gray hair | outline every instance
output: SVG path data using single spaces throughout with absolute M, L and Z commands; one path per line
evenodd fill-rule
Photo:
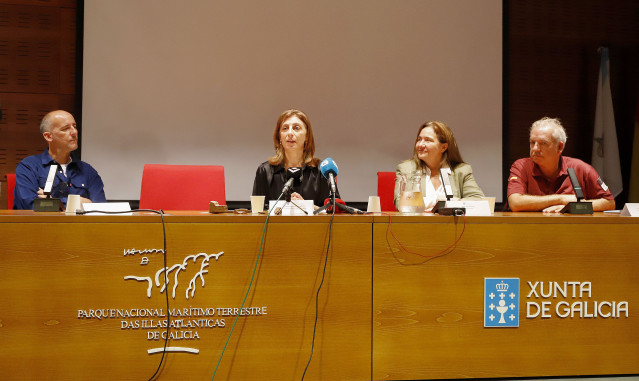
M 58 111 L 51 111 L 44 116 L 40 124 L 40 132 L 42 135 L 45 131 L 46 132 L 50 131 L 52 119 L 53 115 Z
M 559 119 L 555 118 L 543 117 L 543 118 L 534 122 L 530 128 L 530 132 L 536 128 L 543 127 L 547 126 L 552 128 L 552 136 L 555 142 L 556 143 L 561 142 L 565 144 L 567 140 L 567 136 L 566 132 Z

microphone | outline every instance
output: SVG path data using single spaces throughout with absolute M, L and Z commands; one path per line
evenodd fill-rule
M 440 175 L 442 180 L 442 184 L 445 192 L 446 199 L 448 200 L 452 199 L 454 195 L 452 189 L 452 187 L 450 181 L 448 169 L 442 168 L 440 170 Z
M 581 187 L 575 172 L 573 168 L 568 168 L 567 171 L 576 196 L 578 202 L 582 201 L 585 198 Z
M 55 178 L 58 165 L 54 164 L 50 166 L 50 167 L 43 191 L 44 195 L 50 196 Z
M 285 184 L 282 193 L 284 194 L 289 193 L 294 185 L 301 183 L 302 172 L 302 168 L 298 167 L 292 167 L 287 170 L 287 179 L 288 179 Z
M 58 198 L 51 198 L 52 189 L 58 167 L 57 163 L 50 166 L 50 167 L 46 182 L 43 191 L 47 198 L 41 198 L 37 197 L 34 199 L 33 210 L 37 212 L 56 212 L 62 210 L 62 201 Z
M 438 201 L 432 210 L 433 213 L 437 213 L 441 215 L 447 215 L 460 216 L 465 214 L 465 208 L 450 208 L 446 207 L 446 201 Z M 441 168 L 440 171 L 440 176 L 445 195 L 447 201 L 452 199 L 454 195 L 452 189 L 449 176 L 449 169 Z
M 569 177 L 571 183 L 573 187 L 575 195 L 578 201 L 576 202 L 570 202 L 563 207 L 560 213 L 585 214 L 593 214 L 593 209 L 592 202 L 583 201 L 585 198 L 582 189 L 575 172 L 573 168 L 568 168 L 567 170 Z
M 320 164 L 320 170 L 322 174 L 329 182 L 332 194 L 337 194 L 336 189 L 335 178 L 338 173 L 338 168 L 336 164 L 333 159 L 329 157 L 323 160 Z

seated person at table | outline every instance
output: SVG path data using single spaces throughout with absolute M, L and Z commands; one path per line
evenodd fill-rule
M 33 209 L 34 198 L 45 198 L 43 191 L 51 165 L 57 164 L 58 168 L 50 197 L 59 198 L 65 206 L 68 194 L 76 194 L 81 196 L 81 202 L 85 203 L 106 201 L 102 180 L 95 169 L 86 163 L 72 158 L 71 152 L 78 148 L 78 133 L 74 117 L 66 111 L 58 110 L 50 112 L 44 116 L 40 125 L 40 130 L 49 147 L 43 153 L 27 157 L 19 163 L 16 169 L 16 184 L 14 192 L 14 202 L 13 209 Z
M 400 196 L 399 188 L 401 176 L 412 177 L 418 172 L 421 176 L 421 191 L 424 198 L 425 210 L 430 211 L 436 204 L 438 200 L 446 200 L 446 196 L 440 175 L 441 170 L 448 172 L 454 197 L 460 199 L 481 199 L 484 195 L 474 178 L 471 166 L 465 163 L 462 158 L 452 131 L 445 123 L 437 121 L 429 121 L 420 126 L 413 149 L 413 158 L 400 163 L 396 169 L 396 182 L 394 194 L 394 200 L 396 207 Z
M 509 206 L 512 211 L 528 211 L 559 212 L 567 203 L 577 201 L 567 170 L 570 166 L 574 169 L 587 201 L 592 201 L 594 211 L 600 211 L 614 209 L 615 205 L 614 198 L 593 167 L 579 159 L 562 156 L 562 152 L 565 146 L 567 138 L 565 130 L 558 119 L 545 117 L 533 123 L 530 130 L 530 158 L 517 159 L 511 167 L 508 182 L 507 194 Z
M 314 157 L 315 145 L 310 120 L 302 111 L 292 109 L 283 112 L 278 118 L 273 135 L 275 154 L 259 166 L 256 172 L 252 195 L 264 195 L 267 205 L 269 200 L 276 200 L 280 195 L 287 180 L 287 169 L 293 167 L 302 167 L 302 174 L 301 183 L 294 186 L 291 196 L 291 200 L 312 200 L 316 207 L 323 206 L 325 199 L 329 198 L 330 191 L 327 179 L 322 176 L 318 166 L 320 160 Z

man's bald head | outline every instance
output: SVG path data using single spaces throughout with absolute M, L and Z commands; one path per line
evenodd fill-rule
M 62 110 L 56 110 L 48 113 L 44 116 L 40 124 L 40 131 L 43 135 L 44 132 L 50 132 L 53 124 L 56 119 L 57 118 L 71 116 L 72 118 L 72 115 L 66 111 Z

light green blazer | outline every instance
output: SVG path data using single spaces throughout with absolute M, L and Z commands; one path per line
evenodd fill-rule
M 472 169 L 470 165 L 465 163 L 461 163 L 454 168 L 450 176 L 451 187 L 453 191 L 454 197 L 462 199 L 480 199 L 485 196 L 483 192 L 476 182 L 472 173 Z M 413 160 L 406 160 L 398 165 L 396 169 L 396 179 L 394 195 L 394 202 L 396 206 L 399 198 L 399 191 L 401 175 L 410 176 L 414 175 L 417 170 L 417 166 Z M 421 189 L 425 189 L 426 185 L 426 178 L 422 175 L 421 182 Z

